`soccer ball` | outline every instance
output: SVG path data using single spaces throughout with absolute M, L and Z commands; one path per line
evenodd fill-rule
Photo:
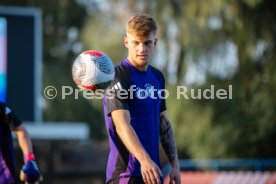
M 89 50 L 81 53 L 75 60 L 72 67 L 72 74 L 74 82 L 75 82 L 80 89 L 89 89 L 94 91 L 97 89 L 104 89 L 113 81 L 115 73 L 114 66 L 112 60 L 104 53 L 99 51 L 93 50 Z

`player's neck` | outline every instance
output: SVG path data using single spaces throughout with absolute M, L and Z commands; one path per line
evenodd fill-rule
M 149 64 L 143 65 L 137 65 L 137 63 L 133 61 L 132 62 L 132 58 L 131 60 L 128 56 L 127 58 L 128 60 L 133 67 L 140 71 L 145 72 L 146 72 Z

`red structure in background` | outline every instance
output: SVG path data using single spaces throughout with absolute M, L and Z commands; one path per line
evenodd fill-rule
M 218 171 L 213 172 L 195 171 L 196 172 L 190 171 L 182 171 L 181 175 L 181 179 L 183 184 L 276 184 L 276 172 L 271 172 L 267 171 L 263 172 L 255 171 L 226 171 L 216 172 Z M 164 179 L 164 184 L 169 184 L 169 176 L 166 176 L 165 181 Z

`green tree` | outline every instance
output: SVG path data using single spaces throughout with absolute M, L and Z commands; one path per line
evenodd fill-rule
M 126 55 L 126 50 L 122 42 L 124 35 L 124 26 L 128 17 L 137 12 L 142 12 L 150 14 L 157 19 L 159 30 L 159 45 L 163 45 L 156 54 L 162 54 L 163 66 L 153 58 L 153 64 L 164 72 L 167 82 L 167 86 L 170 92 L 170 96 L 167 100 L 168 111 L 171 118 L 176 135 L 178 148 L 182 158 L 220 158 L 255 157 L 259 158 L 274 157 L 276 153 L 276 146 L 274 142 L 276 137 L 275 108 L 276 101 L 273 97 L 275 90 L 276 75 L 274 71 L 275 65 L 275 15 L 276 3 L 272 0 L 228 0 L 157 0 L 143 1 L 133 0 L 124 2 L 116 0 L 98 2 L 96 1 L 71 1 L 67 0 L 61 1 L 21 1 L 17 0 L 11 1 L 3 0 L 0 4 L 5 5 L 30 6 L 42 8 L 43 14 L 43 58 L 44 62 L 43 77 L 43 86 L 53 85 L 60 88 L 62 85 L 75 86 L 71 77 L 71 68 L 73 60 L 83 50 L 93 49 L 105 51 L 117 65 Z M 103 138 L 105 134 L 101 101 L 87 100 L 80 96 L 76 101 L 72 96 L 65 99 L 45 100 L 44 120 L 57 121 L 84 121 L 90 124 L 93 138 Z M 185 85 L 191 89 L 203 89 L 208 88 L 213 84 L 218 89 L 227 89 L 229 85 L 233 85 L 233 98 L 229 100 L 207 100 L 177 99 L 176 89 L 178 85 Z M 194 77 L 200 75 L 205 78 L 201 84 L 187 84 L 187 75 L 191 70 L 191 65 L 198 68 L 199 73 L 193 73 Z M 231 48 L 235 52 L 229 55 L 237 60 L 237 64 L 233 67 L 226 56 Z M 216 63 L 215 58 L 220 58 Z

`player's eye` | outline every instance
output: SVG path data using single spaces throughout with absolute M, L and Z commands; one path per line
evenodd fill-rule
M 136 41 L 131 42 L 134 44 L 132 45 L 138 45 L 140 43 Z
M 150 40 L 148 41 L 146 41 L 145 44 L 146 45 L 148 46 L 152 44 L 152 41 Z

